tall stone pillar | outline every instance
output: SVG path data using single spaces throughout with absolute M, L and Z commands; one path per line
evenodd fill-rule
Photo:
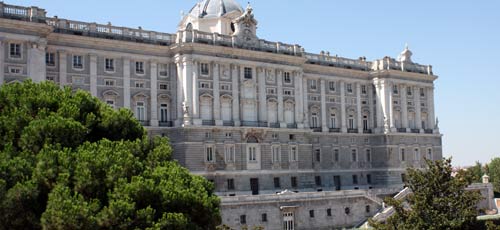
M 123 97 L 124 99 L 124 103 L 123 107 L 126 108 L 130 109 L 131 107 L 131 93 L 130 89 L 131 89 L 130 85 L 131 83 L 130 81 L 131 69 L 130 65 L 131 61 L 128 57 L 123 57 L 123 85 L 124 93 Z
M 223 126 L 223 122 L 221 117 L 221 113 L 220 92 L 220 64 L 218 63 L 214 63 L 213 66 L 213 72 L 212 70 L 213 76 L 213 92 L 214 102 L 213 106 L 215 125 L 218 126 Z
M 415 111 L 416 129 L 417 129 L 421 130 L 422 128 L 421 108 L 421 103 L 419 87 L 417 86 L 415 86 L 413 91 L 414 93 L 413 95 L 415 99 Z
M 308 92 L 307 79 L 303 77 L 302 76 L 302 80 L 303 104 L 303 114 L 304 128 L 306 129 L 310 127 L 309 114 L 309 107 L 308 96 Z
M 324 79 L 321 79 L 320 82 L 320 91 L 321 109 L 321 122 L 322 132 L 329 132 L 329 129 L 327 125 L 326 112 L 327 111 L 326 104 L 326 84 Z
M 368 96 L 369 114 L 370 112 L 369 120 L 371 124 L 370 123 L 370 128 L 373 129 L 376 125 L 375 115 L 374 108 L 375 108 L 373 95 L 374 95 L 375 92 L 372 91 L 374 91 L 374 87 L 371 85 L 369 86 L 368 87 Z
M 387 100 L 386 105 L 388 113 L 388 119 L 390 130 L 390 132 L 395 132 L 395 128 L 394 111 L 393 101 L 392 82 L 386 82 L 385 87 L 386 96 Z
M 179 57 L 175 59 L 176 69 L 176 90 L 177 88 L 176 95 L 177 100 L 176 103 L 177 118 L 176 120 L 175 127 L 179 127 L 183 125 L 184 121 L 183 119 L 185 110 L 183 104 L 185 100 L 184 95 L 182 75 L 184 72 L 184 65 L 181 58 Z
M 6 42 L 0 39 L 0 86 L 4 84 L 5 78 L 5 50 Z
M 376 118 L 377 116 L 376 123 L 376 132 L 379 133 L 383 133 L 384 131 L 384 120 L 383 103 L 382 103 L 384 99 L 383 97 L 384 95 L 382 85 L 380 80 L 375 80 L 374 83 L 375 83 L 376 95 Z
M 361 106 L 361 85 L 358 81 L 358 83 L 356 83 L 356 95 L 357 113 L 357 123 L 358 133 L 363 133 L 362 115 Z
M 294 82 L 295 88 L 295 119 L 297 124 L 297 128 L 302 129 L 304 128 L 304 110 L 303 95 L 302 97 L 303 91 L 302 87 L 303 85 L 302 76 L 302 72 L 295 72 L 295 78 Z
M 427 87 L 428 111 L 428 119 L 429 129 L 435 129 L 436 124 L 435 123 L 435 117 L 434 92 L 434 87 L 429 87 L 428 89 Z
M 97 58 L 98 58 L 96 54 L 90 54 L 90 91 L 92 96 L 97 97 Z
M 345 87 L 345 82 L 341 81 L 338 83 L 340 83 L 341 105 L 341 132 L 343 133 L 347 133 L 347 127 L 346 122 L 347 118 L 346 111 L 346 106 Z
M 58 66 L 59 64 L 59 84 L 61 88 L 66 86 L 68 84 L 67 75 L 67 55 L 66 51 L 60 50 L 62 51 L 58 51 L 59 57 Z
M 258 78 L 258 86 L 259 104 L 258 102 L 259 110 L 259 121 L 262 122 L 266 123 L 267 121 L 267 109 L 266 80 L 266 72 L 265 68 L 261 67 L 260 66 L 257 70 Z
M 190 85 L 191 85 L 192 91 L 192 99 L 191 101 L 192 105 L 192 109 L 193 125 L 197 125 L 200 126 L 202 125 L 202 121 L 200 115 L 200 109 L 199 105 L 200 103 L 198 79 L 199 77 L 199 70 L 200 66 L 198 61 L 195 61 L 191 64 L 193 65 L 192 70 L 192 81 Z
M 232 105 L 233 112 L 233 118 L 234 126 L 239 127 L 237 126 L 241 126 L 240 113 L 240 103 L 239 86 L 239 82 L 240 76 L 239 75 L 238 66 L 233 64 L 231 67 L 232 88 L 233 106 Z
M 277 83 L 277 90 L 278 110 L 278 122 L 280 123 L 280 127 L 282 128 L 286 128 L 288 126 L 287 125 L 284 120 L 284 109 L 283 90 L 283 73 L 285 73 L 281 70 L 278 70 L 277 73 L 276 77 Z
M 151 85 L 150 89 L 151 105 L 151 118 L 150 125 L 153 127 L 157 127 L 159 126 L 158 115 L 158 79 L 157 81 L 158 75 L 158 62 L 155 60 L 150 60 L 150 71 Z
M 46 68 L 45 55 L 46 43 L 45 39 L 40 41 L 29 44 L 28 55 L 27 59 L 28 67 L 28 75 L 33 82 L 40 82 L 46 80 Z
M 400 95 L 401 99 L 401 114 L 402 128 L 406 129 L 406 131 L 407 133 L 409 128 L 408 119 L 408 111 L 407 92 L 407 86 L 405 85 L 401 85 Z
M 193 111 L 193 94 L 194 96 L 193 89 L 193 61 L 188 59 L 189 58 L 183 58 L 182 62 L 183 66 L 182 80 L 183 98 L 184 98 L 183 105 L 184 112 L 183 117 L 183 126 L 188 126 L 192 125 Z

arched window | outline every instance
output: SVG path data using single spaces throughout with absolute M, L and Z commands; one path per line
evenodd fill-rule
M 188 25 L 186 27 L 186 31 L 190 31 L 193 30 L 193 26 L 192 23 L 188 23 Z

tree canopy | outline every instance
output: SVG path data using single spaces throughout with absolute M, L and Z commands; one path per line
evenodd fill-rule
M 459 230 L 474 229 L 478 229 L 478 224 L 476 219 L 479 214 L 476 206 L 481 197 L 479 193 L 475 191 L 466 191 L 465 188 L 470 185 L 473 179 L 470 173 L 460 172 L 453 178 L 452 171 L 451 159 L 447 159 L 440 161 L 427 161 L 428 168 L 425 170 L 414 169 L 410 168 L 407 173 L 407 185 L 413 192 L 405 201 L 401 201 L 390 198 L 386 199 L 387 204 L 394 207 L 395 214 L 387 219 L 385 223 L 376 223 L 370 220 L 370 224 L 376 229 L 383 230 L 390 230 L 397 229 L 401 230 L 420 229 L 438 230 L 453 229 Z
M 171 159 L 172 150 L 167 139 L 158 137 L 150 141 L 144 129 L 134 118 L 128 109 L 115 110 L 83 91 L 72 92 L 69 88 L 62 89 L 51 83 L 37 84 L 30 82 L 5 85 L 0 88 L 0 230 L 5 229 L 214 229 L 220 222 L 219 199 L 213 193 L 213 185 L 202 177 L 191 175 L 187 170 Z

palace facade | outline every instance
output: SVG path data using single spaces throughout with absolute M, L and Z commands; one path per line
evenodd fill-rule
M 53 81 L 60 85 L 88 91 L 114 108 L 130 108 L 152 135 L 168 136 L 174 148 L 174 157 L 189 170 L 212 181 L 222 201 L 223 223 L 236 229 L 259 226 L 269 229 L 326 229 L 357 226 L 382 208 L 382 197 L 401 191 L 407 167 L 422 168 L 426 159 L 442 159 L 442 144 L 434 109 L 434 82 L 437 78 L 430 65 L 422 65 L 412 62 L 412 53 L 407 46 L 398 58 L 385 57 L 371 62 L 364 58 L 350 59 L 324 52 L 318 54 L 308 53 L 299 45 L 268 41 L 257 37 L 257 22 L 249 5 L 245 10 L 234 0 L 201 0 L 182 18 L 176 33 L 163 33 L 153 31 L 51 17 L 41 8 L 0 4 L 0 85 L 31 79 L 36 82 Z

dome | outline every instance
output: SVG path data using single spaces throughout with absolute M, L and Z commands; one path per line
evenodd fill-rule
M 220 17 L 232 12 L 236 11 L 242 13 L 244 12 L 243 8 L 234 0 L 203 0 L 198 3 L 191 9 L 190 14 L 195 17 L 203 18 L 207 18 Z

